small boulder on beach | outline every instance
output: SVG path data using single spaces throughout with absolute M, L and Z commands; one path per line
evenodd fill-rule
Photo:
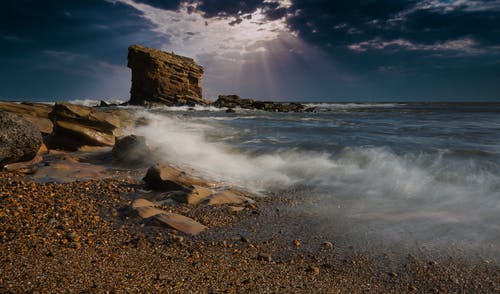
M 197 178 L 193 177 L 189 175 L 185 172 L 174 167 L 166 164 L 156 164 L 148 169 L 147 173 L 143 179 L 147 184 L 151 188 L 156 190 L 171 191 L 187 190 L 188 191 L 192 190 L 194 186 L 208 187 L 209 183 Z
M 0 110 L 0 165 L 2 166 L 9 163 L 28 161 L 35 157 L 42 144 L 42 136 L 38 128 L 29 121 L 18 115 Z
M 196 235 L 205 230 L 207 227 L 196 221 L 188 217 L 179 214 L 167 212 L 161 209 L 154 207 L 155 203 L 149 201 L 144 199 L 136 199 L 132 204 L 132 208 L 137 211 L 140 217 L 145 218 L 153 218 L 167 225 L 172 228 L 189 235 Z
M 114 146 L 112 152 L 114 159 L 119 163 L 132 165 L 139 164 L 146 164 L 152 160 L 152 151 L 146 143 L 146 140 L 144 136 L 129 135 L 127 136 L 117 138 Z

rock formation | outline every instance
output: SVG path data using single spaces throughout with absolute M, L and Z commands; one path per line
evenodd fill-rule
M 27 161 L 33 159 L 42 145 L 42 136 L 38 128 L 22 117 L 18 115 L 0 110 L 0 165 L 2 166 L 9 163 Z
M 56 103 L 50 115 L 54 125 L 54 131 L 49 142 L 51 146 L 56 147 L 73 150 L 85 145 L 96 146 L 113 146 L 115 142 L 115 137 L 121 126 L 121 122 L 119 117 L 113 114 L 100 111 L 94 108 L 64 103 Z
M 252 99 L 244 99 L 236 95 L 220 95 L 217 100 L 212 105 L 220 108 L 225 107 L 231 109 L 237 107 L 244 109 L 255 109 L 273 112 L 302 112 L 305 110 L 305 106 L 299 103 L 286 103 L 263 101 L 256 101 Z
M 50 111 L 52 110 L 52 106 L 47 104 L 39 103 L 30 103 L 24 102 L 20 103 L 12 102 L 0 102 L 0 109 L 9 112 L 17 114 L 23 116 L 27 120 L 34 124 L 44 134 L 48 134 L 52 133 L 53 125 L 51 121 L 48 116 Z
M 202 97 L 201 81 L 203 72 L 203 68 L 195 63 L 193 59 L 186 57 L 138 45 L 133 45 L 129 47 L 128 56 L 128 66 L 132 72 L 132 78 L 131 95 L 129 104 L 136 105 L 153 105 L 157 104 L 170 106 L 181 105 L 208 104 Z
M 143 165 L 152 163 L 154 156 L 152 151 L 146 143 L 146 139 L 144 136 L 128 135 L 128 136 L 117 138 L 114 146 L 112 150 L 112 154 L 116 162 L 126 165 Z

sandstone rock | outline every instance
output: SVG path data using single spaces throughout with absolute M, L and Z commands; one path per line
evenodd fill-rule
M 196 235 L 207 229 L 207 227 L 196 221 L 192 219 L 185 216 L 178 214 L 165 212 L 154 216 L 156 219 L 179 231 L 189 235 Z
M 146 143 L 146 140 L 144 136 L 128 135 L 128 136 L 117 138 L 114 146 L 112 150 L 112 154 L 116 161 L 125 164 L 146 164 L 152 160 L 152 152 Z
M 16 171 L 21 172 L 26 174 L 30 174 L 35 172 L 37 168 L 36 167 L 37 164 L 41 162 L 43 158 L 39 152 L 38 154 L 36 154 L 34 158 L 29 161 L 12 163 L 5 165 L 4 168 L 7 171 Z
M 42 145 L 42 136 L 38 128 L 22 117 L 18 115 L 0 110 L 0 166 L 10 163 L 26 161 L 33 159 Z
M 195 178 L 187 174 L 187 173 L 169 165 L 163 164 L 157 164 L 149 168 L 144 178 L 143 179 L 147 184 L 150 188 L 158 190 L 173 191 L 178 190 L 191 191 L 194 186 L 208 187 L 210 185 L 208 183 L 200 179 Z
M 143 218 L 150 218 L 152 217 L 165 224 L 183 233 L 191 235 L 195 235 L 201 232 L 207 228 L 207 227 L 199 223 L 192 219 L 179 214 L 169 213 L 161 209 L 155 208 L 154 203 L 144 199 L 137 199 L 132 203 L 132 207 L 137 210 L 138 214 Z
M 129 47 L 128 56 L 128 66 L 132 71 L 132 79 L 131 96 L 129 104 L 136 105 L 151 105 L 158 104 L 171 106 L 176 105 L 181 105 L 208 104 L 202 97 L 201 81 L 203 72 L 203 68 L 195 63 L 193 59 L 186 57 L 138 45 L 133 45 Z
M 194 186 L 191 190 L 179 193 L 172 195 L 172 199 L 182 203 L 185 203 L 193 205 L 198 204 L 210 196 L 214 192 L 210 189 L 205 187 L 195 186 Z
M 213 195 L 208 198 L 207 203 L 209 205 L 234 204 L 250 203 L 254 203 L 255 201 L 250 198 L 247 197 L 246 193 L 237 190 L 231 189 L 223 191 L 217 193 Z
M 49 116 L 54 123 L 54 131 L 49 140 L 49 145 L 72 150 L 75 150 L 84 145 L 95 146 L 113 146 L 115 142 L 115 136 L 121 126 L 121 122 L 119 118 L 112 114 L 103 112 L 93 108 L 65 103 L 56 103 L 52 111 Z
M 32 123 L 44 134 L 48 134 L 52 133 L 53 128 L 53 124 L 49 118 L 49 114 L 52 109 L 51 105 L 40 103 L 30 103 L 24 102 L 20 103 L 10 102 L 0 102 L 0 110 L 2 110 L 23 116 L 24 118 Z
M 220 95 L 216 101 L 212 105 L 216 107 L 222 108 L 223 107 L 228 108 L 228 111 L 233 108 L 238 107 L 245 109 L 255 109 L 273 112 L 302 112 L 305 110 L 305 106 L 299 103 L 284 103 L 276 102 L 256 101 L 252 99 L 244 99 L 236 95 Z

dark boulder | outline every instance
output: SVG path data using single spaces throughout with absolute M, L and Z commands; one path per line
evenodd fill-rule
M 42 136 L 40 130 L 30 122 L 21 116 L 15 114 L 0 110 L 0 166 L 10 163 L 28 161 L 35 157 L 42 144 Z
M 114 146 L 112 150 L 112 154 L 116 161 L 120 163 L 130 165 L 143 164 L 147 164 L 152 162 L 153 158 L 152 151 L 146 143 L 146 140 L 144 136 L 129 135 L 123 137 L 117 138 Z

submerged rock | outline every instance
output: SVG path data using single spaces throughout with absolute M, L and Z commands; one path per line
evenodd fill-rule
M 0 165 L 2 166 L 9 163 L 28 161 L 35 157 L 42 144 L 42 136 L 38 128 L 30 122 L 19 115 L 0 110 Z
M 52 111 L 49 115 L 54 124 L 54 131 L 49 141 L 49 145 L 70 150 L 75 150 L 84 145 L 95 146 L 113 146 L 115 142 L 115 137 L 121 125 L 121 121 L 116 115 L 100 111 L 94 108 L 66 103 L 56 103 Z
M 132 78 L 131 95 L 129 104 L 136 105 L 153 105 L 157 104 L 170 106 L 181 105 L 208 104 L 202 97 L 201 81 L 203 72 L 203 68 L 197 64 L 190 58 L 138 45 L 131 45 L 128 51 L 128 66 L 132 72 Z

